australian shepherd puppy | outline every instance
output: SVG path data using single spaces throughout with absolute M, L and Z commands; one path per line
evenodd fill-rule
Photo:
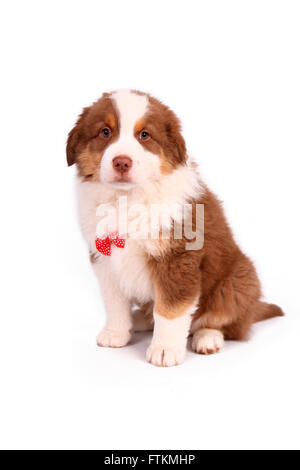
M 146 354 L 147 360 L 156 366 L 173 366 L 184 362 L 188 336 L 192 335 L 192 348 L 196 353 L 209 354 L 219 351 L 224 346 L 224 339 L 242 340 L 246 338 L 252 323 L 283 314 L 279 307 L 261 301 L 261 288 L 254 266 L 235 243 L 220 203 L 199 177 L 196 165 L 187 154 L 179 120 L 169 108 L 148 94 L 135 91 L 118 91 L 105 94 L 91 106 L 84 109 L 74 128 L 70 131 L 67 144 L 67 160 L 69 165 L 76 163 L 78 169 L 77 184 L 80 224 L 90 252 L 90 256 L 102 293 L 107 315 L 106 325 L 98 337 L 98 345 L 105 347 L 122 347 L 129 344 L 133 330 L 153 329 L 153 337 Z M 184 225 L 188 225 L 193 237 L 189 237 Z M 123 221 L 120 228 L 120 215 Z

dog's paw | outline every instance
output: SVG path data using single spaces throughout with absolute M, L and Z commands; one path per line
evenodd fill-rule
M 115 331 L 104 328 L 100 333 L 98 336 L 97 341 L 98 346 L 105 347 L 113 347 L 117 348 L 125 346 L 128 344 L 131 338 L 131 333 L 128 331 Z
M 192 341 L 192 349 L 196 352 L 200 354 L 206 354 L 206 355 L 215 353 L 219 351 L 224 345 L 224 338 L 222 332 L 218 330 L 210 329 L 199 329 L 194 333 Z
M 153 364 L 157 366 L 168 367 L 182 364 L 184 361 L 186 352 L 186 348 L 178 348 L 160 345 L 155 344 L 151 344 L 147 350 L 146 357 L 148 362 Z

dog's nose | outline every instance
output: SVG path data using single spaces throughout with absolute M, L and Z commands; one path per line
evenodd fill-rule
M 116 157 L 115 157 L 112 162 L 112 163 L 114 170 L 122 175 L 123 174 L 129 172 L 129 171 L 132 166 L 132 162 L 131 158 L 125 155 L 121 155 Z

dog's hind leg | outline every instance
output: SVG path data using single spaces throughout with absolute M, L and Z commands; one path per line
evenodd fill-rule
M 133 331 L 137 332 L 146 331 L 152 331 L 154 326 L 153 313 L 153 302 L 148 302 L 148 303 L 138 306 L 135 310 L 134 308 L 132 312 L 133 326 Z
M 215 353 L 219 351 L 223 347 L 224 343 L 224 338 L 223 334 L 220 330 L 204 328 L 200 328 L 194 332 L 192 342 L 192 349 L 196 352 L 200 354 L 206 354 L 206 355 Z

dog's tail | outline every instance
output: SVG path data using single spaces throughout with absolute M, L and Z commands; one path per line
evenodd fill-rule
M 255 322 L 263 321 L 264 320 L 279 316 L 284 316 L 284 313 L 280 307 L 274 304 L 269 304 L 265 302 L 264 302 L 259 301 L 257 305 L 255 315 Z

